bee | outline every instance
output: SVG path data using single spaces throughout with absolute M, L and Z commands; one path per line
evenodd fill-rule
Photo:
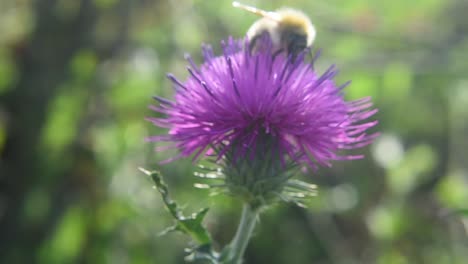
M 288 8 L 282 8 L 273 12 L 263 10 L 234 1 L 232 4 L 234 7 L 242 9 L 262 17 L 253 24 L 247 31 L 247 37 L 249 40 L 250 50 L 254 51 L 262 48 L 255 42 L 263 35 L 267 33 L 270 38 L 275 52 L 285 51 L 294 57 L 299 53 L 312 45 L 316 35 L 316 31 L 308 16 L 299 10 Z

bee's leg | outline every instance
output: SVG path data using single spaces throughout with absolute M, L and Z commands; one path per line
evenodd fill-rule
M 252 54 L 253 54 L 261 50 L 271 49 L 271 45 L 272 45 L 270 36 L 267 30 L 265 30 L 260 33 L 253 36 L 249 41 L 249 49 Z
M 249 39 L 249 49 L 251 53 L 254 53 L 255 51 L 256 44 L 259 38 L 259 35 L 254 36 L 250 41 Z
M 275 57 L 281 53 L 285 51 L 283 50 L 285 49 L 281 48 L 275 51 L 274 52 L 272 55 L 274 57 Z

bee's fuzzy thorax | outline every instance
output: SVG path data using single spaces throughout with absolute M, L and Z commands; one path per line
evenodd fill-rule
M 289 28 L 293 29 L 298 32 L 302 32 L 303 34 L 307 36 L 307 43 L 309 47 L 312 43 L 315 38 L 315 30 L 310 20 L 307 15 L 302 12 L 301 11 L 289 8 L 282 8 L 276 11 L 280 18 L 279 26 L 285 28 Z

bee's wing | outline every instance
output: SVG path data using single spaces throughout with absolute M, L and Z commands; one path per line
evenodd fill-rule
M 236 1 L 235 1 L 232 3 L 233 7 L 234 7 L 242 9 L 246 11 L 271 20 L 273 21 L 277 21 L 277 23 L 280 19 L 279 15 L 275 12 L 266 11 L 255 7 L 242 4 Z

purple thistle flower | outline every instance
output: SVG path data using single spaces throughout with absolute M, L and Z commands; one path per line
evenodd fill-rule
M 271 157 L 275 157 L 282 164 L 306 164 L 315 170 L 319 165 L 331 166 L 331 160 L 345 160 L 362 158 L 362 155 L 339 155 L 340 150 L 360 148 L 372 142 L 376 135 L 365 133 L 368 129 L 376 125 L 378 121 L 367 121 L 377 110 L 371 110 L 372 104 L 370 98 L 348 102 L 344 100 L 342 90 L 349 82 L 337 87 L 333 79 L 338 72 L 334 65 L 320 75 L 313 67 L 314 59 L 308 63 L 305 58 L 307 52 L 303 52 L 294 59 L 282 53 L 272 54 L 271 42 L 265 39 L 265 49 L 253 54 L 247 50 L 248 44 L 230 39 L 227 44 L 222 42 L 223 56 L 215 56 L 211 48 L 207 46 L 203 47 L 204 63 L 198 68 L 188 57 L 190 75 L 185 82 L 181 82 L 171 75 L 167 77 L 173 82 L 176 93 L 173 101 L 155 96 L 160 106 L 150 106 L 154 111 L 164 114 L 163 118 L 147 118 L 157 126 L 170 129 L 168 134 L 149 137 L 148 141 L 173 142 L 168 148 L 179 149 L 181 154 L 165 162 L 192 154 L 195 161 L 202 155 L 214 155 L 219 160 L 229 155 L 234 163 L 238 160 L 265 159 L 262 151 L 272 151 Z

